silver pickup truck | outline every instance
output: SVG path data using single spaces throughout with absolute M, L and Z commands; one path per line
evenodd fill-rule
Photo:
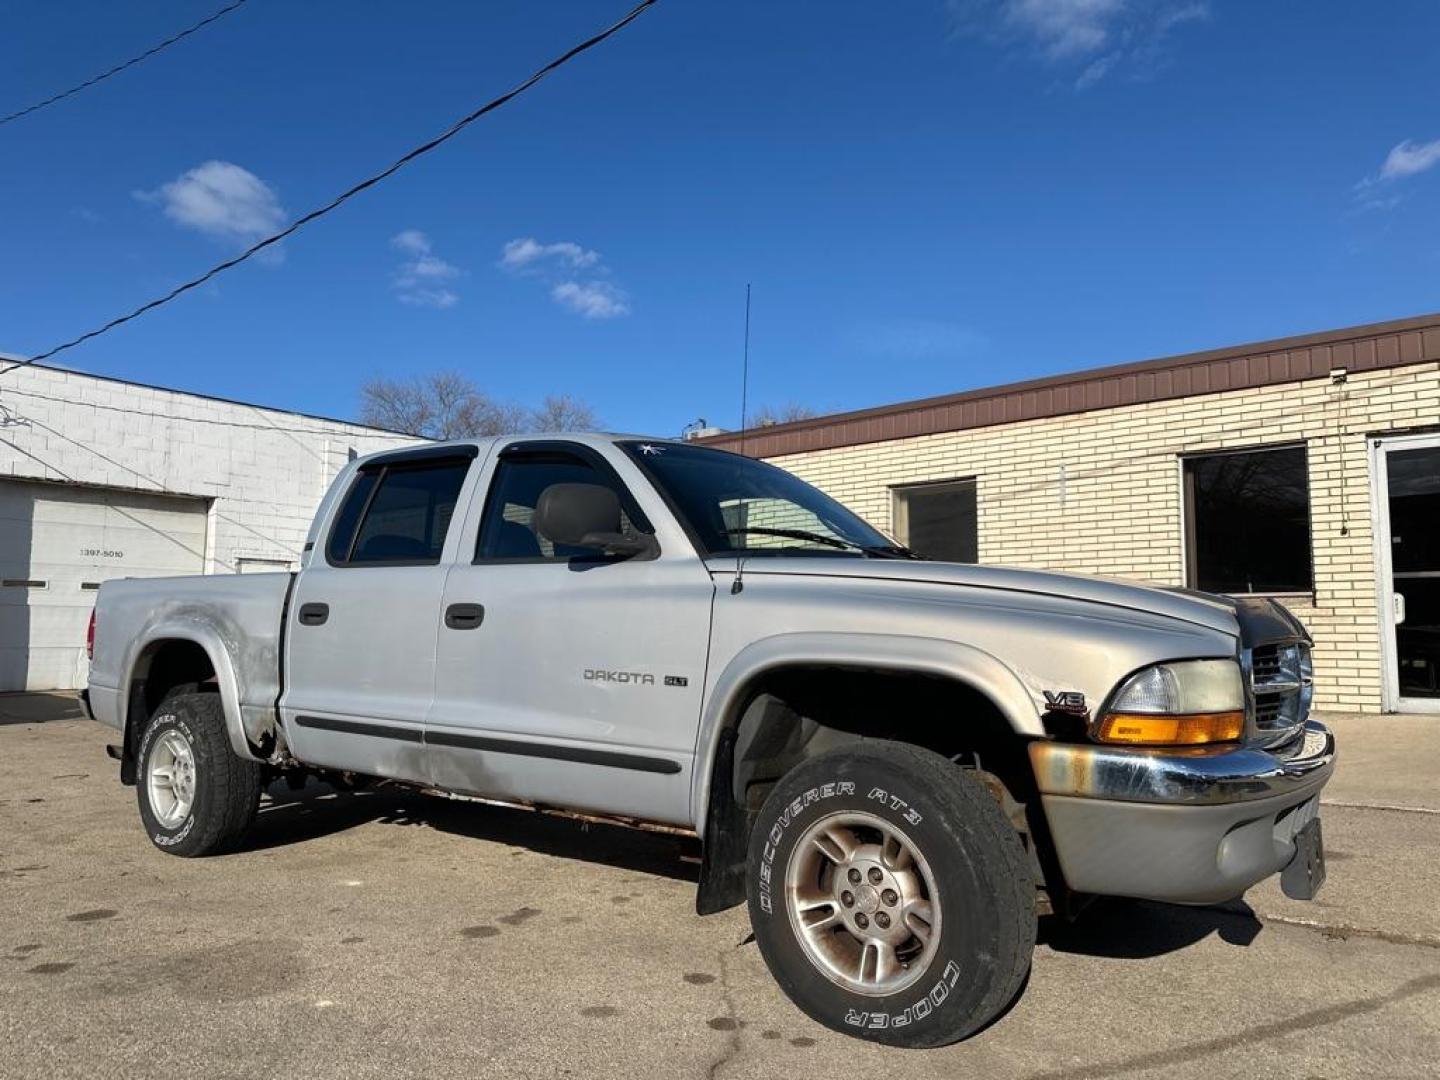
M 379 778 L 429 791 L 697 834 L 703 845 L 697 908 L 703 915 L 747 901 L 759 949 L 781 987 L 812 1018 L 843 1032 L 902 1046 L 940 1046 L 976 1032 L 1014 1000 L 1028 972 L 1039 913 L 1069 914 L 1096 893 L 1200 905 L 1228 899 L 1277 871 L 1288 894 L 1309 899 L 1324 877 L 1318 801 L 1336 754 L 1329 730 L 1309 718 L 1312 676 L 1308 634 L 1280 605 L 1059 574 L 931 562 L 905 549 L 818 490 L 772 465 L 691 444 L 588 434 L 433 444 L 361 458 L 344 469 L 318 509 L 298 573 L 110 581 L 99 590 L 87 700 L 95 718 L 121 734 L 112 750 L 154 845 L 182 857 L 219 853 L 240 844 L 266 785 L 282 777 Z

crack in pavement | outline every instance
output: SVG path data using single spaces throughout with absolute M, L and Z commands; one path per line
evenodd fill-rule
M 1440 816 L 1440 809 L 1396 804 L 1387 804 L 1321 799 L 1321 806 L 1349 809 L 1374 810 L 1380 811 Z
M 1429 975 L 1407 981 L 1389 993 L 1373 998 L 1363 998 L 1315 1009 L 1295 1016 L 1279 1019 L 1221 1036 L 1092 1066 L 1074 1065 L 1057 1070 L 1031 1074 L 1026 1080 L 1069 1080 L 1080 1075 L 1095 1080 L 1101 1080 L 1143 1070 L 1153 1070 L 1185 1064 L 1243 1046 L 1296 1034 L 1336 1023 L 1349 1018 L 1375 1012 L 1389 1005 L 1411 997 L 1440 990 L 1440 975 Z
M 1429 935 L 1400 933 L 1373 928 L 1366 928 L 1343 924 L 1329 924 L 1301 917 L 1267 914 L 1256 911 L 1256 916 L 1264 923 L 1276 923 L 1320 932 L 1329 940 L 1347 940 L 1350 936 L 1383 941 L 1391 944 L 1440 949 L 1440 938 Z
M 709 1065 L 706 1075 L 709 1080 L 714 1080 L 721 1068 L 736 1058 L 741 1050 L 740 1024 L 737 1017 L 729 980 L 730 974 L 726 954 L 722 952 L 717 954 L 719 963 L 721 996 L 725 1006 L 725 1016 L 731 1020 L 733 1025 L 728 1031 L 725 1045 L 720 1055 Z

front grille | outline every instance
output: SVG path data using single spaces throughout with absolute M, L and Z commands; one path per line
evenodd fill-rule
M 1262 740 L 1272 744 L 1285 741 L 1298 732 L 1308 718 L 1313 692 L 1313 672 L 1309 646 L 1303 642 L 1259 645 L 1248 651 L 1248 659 L 1255 729 Z

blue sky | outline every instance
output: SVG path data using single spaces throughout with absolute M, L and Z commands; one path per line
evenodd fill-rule
M 627 30 L 438 151 L 286 242 L 282 257 L 250 262 L 206 288 L 58 359 L 82 370 L 331 415 L 352 416 L 365 378 L 455 368 L 501 399 L 530 404 L 565 391 L 591 402 L 609 427 L 671 435 L 696 417 L 736 426 L 745 282 L 754 282 L 751 403 L 840 410 L 1190 350 L 1434 311 L 1440 268 L 1440 7 L 1428 0 L 1367 5 L 1335 0 L 916 0 L 893 4 L 663 1 Z M 173 49 L 78 96 L 0 129 L 0 351 L 28 354 L 75 335 L 162 292 L 383 165 L 626 9 L 624 3 L 251 2 Z M 144 5 L 13 0 L 0 46 L 0 114 L 96 73 L 210 13 L 219 0 L 155 0 Z

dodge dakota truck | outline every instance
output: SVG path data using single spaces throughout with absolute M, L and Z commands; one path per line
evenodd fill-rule
M 343 470 L 318 508 L 297 573 L 109 581 L 98 591 L 87 702 L 95 719 L 115 729 L 121 781 L 137 786 L 140 819 L 153 844 L 175 856 L 208 856 L 240 845 L 267 784 L 315 776 L 402 784 L 483 804 L 496 802 L 695 834 L 703 845 L 696 908 L 704 915 L 746 902 L 760 952 L 784 992 L 819 1023 L 869 1039 L 912 1048 L 947 1044 L 980 1030 L 1017 996 L 1029 969 L 1039 914 L 1069 914 L 1097 894 L 1199 905 L 1229 899 L 1277 871 L 1288 894 L 1309 899 L 1324 878 L 1318 797 L 1334 766 L 1333 736 L 1311 717 L 1311 639 L 1281 605 L 1055 573 L 933 562 L 904 548 L 817 489 L 771 464 L 689 443 L 593 434 L 431 443 L 357 459 Z

